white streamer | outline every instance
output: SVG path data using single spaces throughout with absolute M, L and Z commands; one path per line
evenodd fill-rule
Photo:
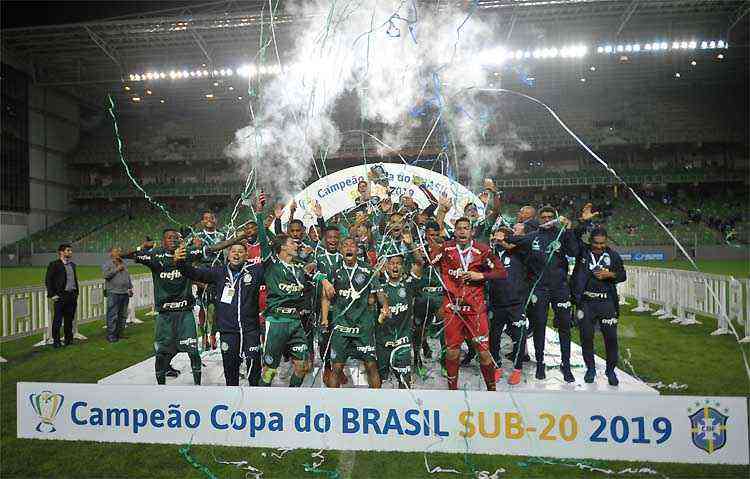
M 571 130 L 549 106 L 540 100 L 528 95 L 511 90 L 499 88 L 495 89 L 491 88 L 479 88 L 478 91 L 488 93 L 506 93 L 522 97 L 539 105 L 549 112 L 552 116 L 569 135 L 587 152 L 600 164 L 624 185 L 631 193 L 638 202 L 661 227 L 673 241 L 677 246 L 685 257 L 696 271 L 700 272 L 699 268 L 680 242 L 628 183 Z M 721 309 L 721 315 L 727 317 L 726 312 L 723 304 L 714 290 L 707 284 L 708 289 Z M 744 364 L 747 377 L 750 379 L 750 365 L 744 350 L 740 345 L 740 351 Z M 733 334 L 739 343 L 740 338 L 735 327 L 729 319 L 727 322 Z M 471 87 L 459 92 L 459 94 L 476 88 Z

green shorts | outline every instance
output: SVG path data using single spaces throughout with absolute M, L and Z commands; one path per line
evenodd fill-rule
M 376 353 L 375 342 L 373 332 L 371 327 L 362 326 L 355 328 L 357 332 L 351 332 L 351 328 L 342 329 L 339 325 L 332 327 L 330 346 L 330 357 L 333 364 L 341 364 L 346 362 L 350 358 L 361 360 L 367 362 L 376 361 Z
M 266 320 L 265 343 L 263 361 L 265 366 L 276 369 L 279 365 L 284 352 L 288 352 L 293 359 L 298 360 L 307 360 L 309 351 L 308 346 L 308 336 L 299 320 L 295 320 L 283 322 L 275 321 L 270 316 Z
M 398 374 L 410 374 L 412 365 L 412 356 L 413 356 L 410 338 L 402 338 L 398 341 L 388 341 L 381 337 L 378 337 L 376 346 L 377 352 L 377 360 L 381 379 L 387 379 L 391 370 Z
M 176 312 L 160 312 L 157 317 L 155 325 L 155 334 L 154 345 L 156 353 L 162 353 L 175 354 L 179 352 L 184 352 L 198 354 L 197 344 L 198 345 L 195 320 L 192 311 L 178 311 Z

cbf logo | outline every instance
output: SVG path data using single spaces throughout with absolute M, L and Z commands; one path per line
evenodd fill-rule
M 54 421 L 64 401 L 64 396 L 60 394 L 56 394 L 49 391 L 43 391 L 38 394 L 30 394 L 29 399 L 32 407 L 36 413 L 40 421 L 36 427 L 36 431 L 48 433 L 55 432 Z
M 722 448 L 726 444 L 727 434 L 726 436 L 728 415 L 722 413 L 728 413 L 727 407 L 720 412 L 720 405 L 717 401 L 712 406 L 707 399 L 703 405 L 697 401 L 693 407 L 688 408 L 689 417 L 691 424 L 691 432 L 693 444 L 700 449 L 710 454 Z

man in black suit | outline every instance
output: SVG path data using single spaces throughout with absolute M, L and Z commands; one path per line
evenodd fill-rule
M 58 249 L 59 259 L 49 263 L 46 274 L 47 297 L 53 301 L 54 309 L 54 315 L 52 327 L 53 347 L 58 348 L 62 346 L 60 338 L 60 328 L 64 319 L 64 340 L 66 346 L 73 342 L 73 321 L 76 310 L 78 293 L 79 289 L 75 265 L 72 261 L 73 252 L 70 244 L 61 244 Z

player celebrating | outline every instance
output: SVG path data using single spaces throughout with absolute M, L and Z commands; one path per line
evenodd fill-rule
M 376 340 L 377 358 L 381 380 L 388 378 L 391 368 L 396 376 L 400 389 L 410 388 L 411 383 L 410 379 L 412 362 L 411 338 L 412 332 L 412 317 L 414 298 L 420 277 L 421 269 L 417 264 L 412 268 L 412 272 L 404 279 L 403 266 L 403 256 L 393 256 L 387 259 L 385 266 L 387 280 L 383 285 L 383 290 L 388 299 L 390 317 L 386 319 L 382 314 L 378 319 L 379 325 L 376 329 Z
M 432 353 L 427 342 L 426 335 L 438 336 L 441 348 L 440 353 L 440 365 L 445 370 L 445 344 L 443 331 L 443 323 L 441 306 L 443 302 L 444 290 L 440 273 L 434 266 L 427 264 L 422 273 L 422 277 L 419 283 L 414 305 L 414 336 L 413 340 L 414 358 L 414 365 L 418 375 L 424 378 L 426 374 L 420 353 L 424 353 L 424 357 L 430 357 Z M 437 243 L 440 238 L 440 227 L 435 221 L 429 221 L 425 227 L 425 238 L 428 244 Z M 428 251 L 424 251 L 424 257 L 429 257 Z
M 590 233 L 591 245 L 582 244 L 579 256 L 577 258 L 571 282 L 572 295 L 577 306 L 583 358 L 587 369 L 584 377 L 585 383 L 593 383 L 596 373 L 594 358 L 594 325 L 598 322 L 603 336 L 606 356 L 606 375 L 610 385 L 617 386 L 619 381 L 615 373 L 618 357 L 617 325 L 619 314 L 619 301 L 616 284 L 626 280 L 626 274 L 620 254 L 608 247 L 607 232 L 602 228 L 595 228 Z
M 265 281 L 267 289 L 267 305 L 264 313 L 266 324 L 264 355 L 264 365 L 260 385 L 270 386 L 284 353 L 289 352 L 293 360 L 294 373 L 290 379 L 289 387 L 300 387 L 309 368 L 307 337 L 301 321 L 307 312 L 308 296 L 313 294 L 315 286 L 309 277 L 314 268 L 304 268 L 295 261 L 298 250 L 297 242 L 286 234 L 280 234 L 273 239 L 273 250 L 278 260 L 267 262 Z M 320 280 L 320 275 L 315 275 L 312 280 Z
M 317 201 L 313 206 L 315 212 L 319 223 L 323 223 L 325 227 L 322 229 L 323 235 L 322 244 L 318 244 L 315 253 L 315 261 L 318 272 L 326 275 L 326 280 L 325 284 L 331 285 L 334 281 L 332 273 L 341 267 L 343 260 L 343 255 L 339 252 L 340 240 L 340 232 L 337 226 L 326 226 L 323 220 L 322 209 Z M 333 384 L 331 377 L 333 371 L 330 358 L 331 350 L 330 346 L 331 338 L 331 331 L 327 324 L 325 328 L 320 324 L 318 345 L 320 357 L 324 365 L 323 381 L 329 388 Z M 338 382 L 342 384 L 347 381 L 342 369 Z M 329 291 L 327 296 L 332 297 L 333 292 Z
M 263 281 L 263 267 L 259 264 L 251 264 L 247 262 L 247 250 L 243 244 L 235 244 L 230 247 L 227 264 L 196 268 L 186 261 L 187 251 L 185 247 L 178 248 L 174 255 L 174 259 L 181 273 L 191 280 L 205 283 L 216 291 L 219 300 L 216 304 L 217 313 L 215 326 L 221 335 L 221 352 L 225 378 L 227 386 L 239 386 L 239 372 L 242 359 L 246 361 L 249 385 L 257 387 L 260 377 L 260 332 L 258 319 L 259 307 L 259 288 Z
M 504 241 L 504 233 L 498 231 L 493 236 L 493 251 L 502 263 L 507 273 L 507 279 L 491 280 L 489 287 L 489 300 L 493 315 L 490 327 L 490 343 L 491 353 L 497 365 L 501 364 L 502 358 L 500 350 L 502 333 L 507 331 L 513 342 L 511 357 L 514 368 L 508 379 L 508 384 L 517 385 L 521 379 L 524 348 L 522 347 L 527 337 L 523 333 L 526 321 L 524 309 L 526 299 L 525 290 L 525 269 L 522 263 L 517 247 Z M 502 375 L 502 368 L 497 368 L 496 373 L 497 381 Z
M 124 256 L 148 267 L 152 273 L 154 289 L 155 307 L 158 313 L 154 341 L 156 351 L 155 366 L 157 384 L 165 384 L 165 378 L 171 358 L 178 352 L 186 352 L 190 359 L 195 384 L 199 385 L 201 381 L 201 363 L 197 348 L 196 327 L 192 311 L 194 300 L 191 281 L 181 274 L 174 261 L 174 253 L 180 240 L 179 232 L 172 228 L 164 229 L 161 248 L 156 248 L 151 240 L 144 242 L 142 246 Z M 218 251 L 243 237 L 240 236 L 203 249 L 207 252 Z M 191 248 L 186 253 L 186 261 L 196 261 L 204 254 L 201 249 Z
M 199 319 L 204 351 L 207 347 L 207 340 L 210 340 L 211 347 L 215 349 L 215 311 L 216 291 L 212 286 L 204 284 L 197 284 L 197 292 L 196 294 L 197 302 L 200 308 Z M 195 247 L 212 246 L 226 239 L 224 234 L 217 230 L 217 221 L 215 215 L 210 211 L 204 211 L 201 216 L 201 222 L 202 230 L 195 233 L 192 239 Z M 205 256 L 199 262 L 199 266 L 208 267 L 223 265 L 224 261 L 224 256 L 221 250 L 214 253 L 207 252 Z
M 339 382 L 345 363 L 349 357 L 360 359 L 364 362 L 368 377 L 368 383 L 371 388 L 380 388 L 381 384 L 375 353 L 374 330 L 376 319 L 376 301 L 381 303 L 381 316 L 384 320 L 390 317 L 388 300 L 381 288 L 378 278 L 378 270 L 363 262 L 357 260 L 357 241 L 352 238 L 347 238 L 342 242 L 343 264 L 332 272 L 334 295 L 322 294 L 321 328 L 328 328 L 330 315 L 331 337 L 330 341 L 331 359 L 334 371 L 330 378 L 330 387 L 339 387 Z
M 464 339 L 469 339 L 480 356 L 480 368 L 488 390 L 495 390 L 495 376 L 493 360 L 489 351 L 487 310 L 484 299 L 484 280 L 503 279 L 507 276 L 503 266 L 486 245 L 473 240 L 471 223 L 468 218 L 462 217 L 454 221 L 455 239 L 446 242 L 442 245 L 433 242 L 430 246 L 430 262 L 439 267 L 446 290 L 442 308 L 445 321 L 445 337 L 447 350 L 445 359 L 449 389 L 458 389 L 458 381 L 460 346 Z M 439 217 L 444 217 L 450 207 L 447 200 L 441 202 Z
M 569 227 L 571 222 L 563 216 L 557 217 L 556 211 L 550 207 L 545 207 L 539 210 L 540 225 L 538 230 L 526 235 L 505 237 L 501 232 L 500 238 L 528 253 L 527 266 L 531 275 L 531 314 L 536 364 L 536 378 L 541 380 L 546 378 L 546 368 L 544 362 L 545 337 L 548 309 L 551 304 L 554 313 L 555 323 L 558 329 L 561 357 L 560 369 L 566 382 L 575 382 L 570 366 L 571 308 L 570 290 L 568 284 L 568 262 L 566 257 L 577 257 L 579 248 L 577 240 Z M 562 231 L 558 224 L 563 226 Z

